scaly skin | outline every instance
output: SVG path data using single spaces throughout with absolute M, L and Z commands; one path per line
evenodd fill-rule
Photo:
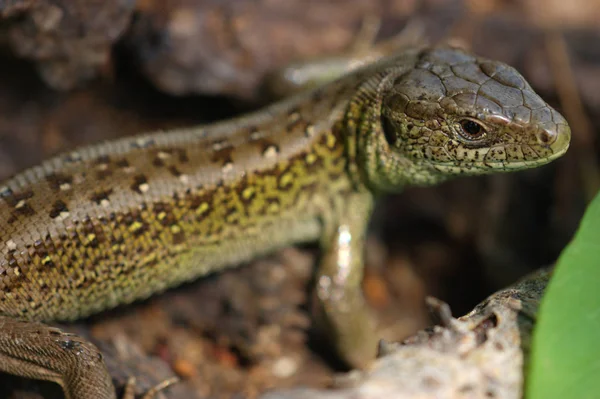
M 39 323 L 75 319 L 155 294 L 180 283 L 232 266 L 293 243 L 320 240 L 324 256 L 318 271 L 316 292 L 321 303 L 323 319 L 341 356 L 353 366 L 365 366 L 375 355 L 377 338 L 361 294 L 363 240 L 375 194 L 399 190 L 408 185 L 432 185 L 454 176 L 510 171 L 542 165 L 562 155 L 567 149 L 571 131 L 563 117 L 544 102 L 515 70 L 503 64 L 479 58 L 454 49 L 412 49 L 376 63 L 319 88 L 240 119 L 199 128 L 157 133 L 91 146 L 51 159 L 8 180 L 0 190 L 0 371 L 59 382 L 69 398 L 115 398 L 114 388 L 96 347 L 78 338 Z

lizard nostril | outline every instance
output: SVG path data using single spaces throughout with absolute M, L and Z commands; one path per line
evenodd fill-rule
M 553 143 L 556 140 L 557 136 L 557 131 L 555 130 L 541 130 L 537 135 L 538 142 L 543 145 L 549 145 Z

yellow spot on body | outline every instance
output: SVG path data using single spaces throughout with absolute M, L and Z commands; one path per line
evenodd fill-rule
M 162 160 L 166 160 L 166 159 L 170 158 L 171 155 L 168 153 L 163 151 L 159 151 L 157 155 L 158 158 Z
M 200 215 L 206 212 L 210 207 L 208 203 L 206 202 L 204 202 L 197 208 L 196 213 L 198 215 Z
M 147 183 L 143 183 L 138 186 L 139 190 L 143 193 L 146 193 L 149 189 L 149 184 Z
M 104 163 L 97 165 L 97 169 L 100 171 L 106 171 L 108 168 L 108 164 Z
M 52 260 L 51 260 L 50 256 L 47 256 L 43 258 L 41 262 L 42 265 L 46 265 L 50 263 L 51 263 Z
M 169 228 L 171 228 L 171 231 L 173 234 L 177 234 L 181 232 L 181 227 L 178 225 L 173 225 Z
M 223 165 L 222 170 L 223 173 L 227 173 L 231 171 L 233 168 L 233 163 L 231 162 L 227 162 L 227 163 Z
M 331 135 L 333 134 L 328 134 L 326 138 L 326 144 L 329 148 L 333 148 L 335 146 L 336 140 L 335 136 Z
M 232 224 L 238 221 L 239 219 L 239 214 L 237 213 L 234 213 L 227 215 L 226 220 L 227 223 L 231 223 Z
M 281 187 L 285 187 L 289 186 L 292 182 L 294 177 L 292 173 L 284 173 L 280 178 L 280 185 Z
M 267 158 L 274 158 L 277 154 L 277 149 L 275 146 L 271 145 L 264 151 L 263 155 Z
M 255 189 L 252 187 L 248 187 L 244 189 L 242 193 L 242 197 L 246 200 L 250 199 L 254 194 L 255 193 Z
M 163 211 L 161 212 L 157 215 L 158 220 L 161 221 L 165 219 L 167 215 L 166 212 Z
M 157 256 L 157 254 L 155 253 L 150 253 L 150 254 L 143 258 L 142 259 L 140 262 L 141 265 L 145 265 L 150 263 L 156 260 Z
M 131 233 L 134 233 L 143 227 L 143 225 L 141 222 L 137 221 L 136 221 L 130 225 L 128 229 Z
M 270 213 L 278 213 L 280 208 L 279 204 L 277 203 L 272 203 L 268 205 L 267 210 Z
M 8 240 L 6 244 L 9 250 L 16 250 L 17 246 L 15 242 L 11 239 L 12 240 Z
M 307 164 L 312 164 L 317 160 L 317 156 L 313 153 L 310 153 L 306 155 L 305 160 Z
M 21 273 L 20 274 L 20 269 L 17 267 L 15 267 L 11 270 L 13 270 L 15 276 L 19 276 Z
M 88 234 L 84 243 L 84 245 L 88 245 L 92 242 L 93 242 L 96 237 L 96 235 L 94 234 Z
M 300 118 L 300 114 L 298 112 L 294 112 L 290 114 L 288 118 L 289 118 L 289 122 L 292 123 L 297 122 Z

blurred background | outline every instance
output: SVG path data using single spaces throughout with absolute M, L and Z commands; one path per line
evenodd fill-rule
M 459 179 L 434 188 L 408 188 L 404 193 L 382 199 L 376 209 L 368 239 L 365 293 L 388 339 L 399 340 L 430 324 L 423 297 L 430 294 L 448 302 L 458 317 L 488 295 L 534 269 L 551 265 L 571 237 L 586 206 L 600 186 L 597 157 L 600 110 L 600 0 L 556 0 L 158 0 L 16 0 L 0 3 L 0 175 L 3 179 L 54 154 L 86 144 L 152 130 L 188 126 L 223 119 L 258 108 L 269 101 L 262 90 L 265 75 L 294 61 L 347 52 L 356 42 L 367 16 L 380 20 L 377 42 L 398 34 L 408 22 L 417 20 L 427 41 L 459 44 L 481 55 L 503 61 L 517 68 L 544 99 L 564 114 L 573 129 L 572 145 L 565 157 L 543 168 L 507 175 Z M 134 373 L 143 387 L 176 373 L 185 381 L 169 391 L 168 398 L 253 397 L 269 388 L 301 385 L 325 386 L 333 372 L 343 370 L 313 328 L 310 316 L 311 280 L 318 253 L 316 246 L 288 249 L 244 267 L 193 283 L 132 307 L 118 309 L 67 328 L 94 339 L 105 350 L 112 375 L 119 385 Z M 62 397 L 56 386 L 0 375 L 0 398 Z

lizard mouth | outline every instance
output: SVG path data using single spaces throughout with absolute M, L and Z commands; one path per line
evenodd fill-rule
M 524 169 L 543 165 L 558 159 L 566 153 L 570 144 L 571 132 L 569 126 L 566 124 L 555 124 L 551 127 L 546 129 L 542 128 L 538 134 L 538 144 L 529 146 L 534 151 L 538 150 L 540 154 L 539 158 L 530 159 L 505 161 L 501 162 L 504 169 Z
M 434 167 L 439 171 L 443 171 L 450 174 L 486 174 L 507 171 L 507 172 L 533 168 L 547 164 L 561 157 L 567 152 L 570 142 L 570 131 L 567 130 L 558 135 L 552 144 L 543 146 L 544 150 L 549 154 L 532 159 L 514 160 L 491 160 L 467 163 L 463 163 L 455 161 L 436 163 Z
M 563 130 L 558 134 L 556 139 L 550 146 L 553 153 L 549 158 L 551 161 L 565 154 L 569 147 L 571 135 L 570 129 L 568 127 Z
M 568 126 L 564 125 L 558 129 L 558 134 L 556 134 L 556 138 L 546 149 L 550 148 L 550 155 L 542 156 L 537 159 L 530 160 L 516 161 L 504 162 L 504 167 L 507 169 L 521 169 L 544 165 L 561 157 L 566 153 L 570 145 L 571 132 Z
M 527 169 L 547 164 L 563 156 L 568 150 L 570 143 L 571 133 L 568 125 L 560 125 L 559 127 L 548 132 L 550 135 L 555 137 L 554 141 L 548 144 L 540 142 L 539 147 L 543 155 L 533 159 L 513 160 L 508 160 L 484 162 L 483 167 L 487 169 L 503 169 L 509 171 L 514 170 Z M 531 149 L 535 151 L 536 146 L 530 146 Z

